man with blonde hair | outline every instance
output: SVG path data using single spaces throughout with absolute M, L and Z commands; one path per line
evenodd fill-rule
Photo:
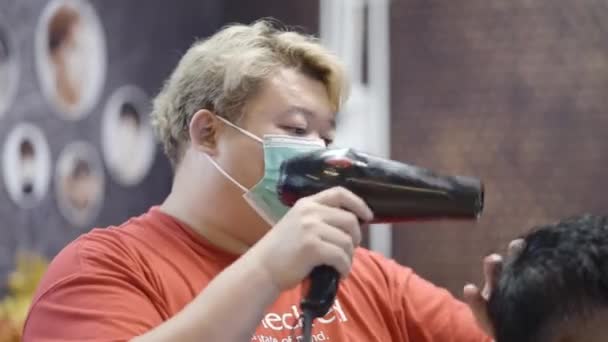
M 154 102 L 153 124 L 175 171 L 171 193 L 163 204 L 114 228 L 96 229 L 73 242 L 56 257 L 40 285 L 25 326 L 24 340 L 167 341 L 300 341 L 301 314 L 298 307 L 308 273 L 316 266 L 324 264 L 335 267 L 343 277 L 335 303 L 327 314 L 314 322 L 314 341 L 428 341 L 481 342 L 490 340 L 477 326 L 470 309 L 447 293 L 418 277 L 411 270 L 358 246 L 361 240 L 360 222 L 369 222 L 374 215 L 361 199 L 342 188 L 331 189 L 301 200 L 291 209 L 281 206 L 274 192 L 272 173 L 284 158 L 305 151 L 324 148 L 333 141 L 336 115 L 348 94 L 348 83 L 341 63 L 312 37 L 275 28 L 263 20 L 252 25 L 232 25 L 190 47 Z

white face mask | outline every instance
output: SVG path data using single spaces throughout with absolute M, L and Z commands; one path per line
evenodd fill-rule
M 261 180 L 250 189 L 248 189 L 232 177 L 215 162 L 211 157 L 207 155 L 208 159 L 216 168 L 219 172 L 244 192 L 243 196 L 245 200 L 268 224 L 272 226 L 278 222 L 290 208 L 281 203 L 277 191 L 277 185 L 280 174 L 280 167 L 282 162 L 303 153 L 326 148 L 325 142 L 319 139 L 296 137 L 285 135 L 265 135 L 263 140 L 250 132 L 239 127 L 223 118 L 217 117 L 222 121 L 238 131 L 263 145 L 264 153 L 264 174 Z

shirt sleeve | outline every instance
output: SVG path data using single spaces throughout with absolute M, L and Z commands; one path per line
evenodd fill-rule
M 109 266 L 103 267 L 85 267 L 79 259 L 76 270 L 65 275 L 66 258 L 71 254 L 59 256 L 59 269 L 50 268 L 45 276 L 52 285 L 43 289 L 33 302 L 24 328 L 23 341 L 27 342 L 52 341 L 127 341 L 148 331 L 162 322 L 162 317 L 149 291 L 132 275 L 127 262 L 118 258 L 103 261 Z
M 426 342 L 492 342 L 491 338 L 484 334 L 478 326 L 474 317 L 468 306 L 455 298 L 446 290 L 436 286 L 416 275 L 412 270 L 395 264 L 397 274 L 400 274 L 398 284 L 398 291 L 395 291 L 395 303 L 399 303 L 401 309 L 396 311 L 401 313 L 401 321 L 407 330 L 407 334 L 411 341 Z

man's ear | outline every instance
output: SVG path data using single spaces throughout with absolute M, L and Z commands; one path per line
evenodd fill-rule
M 192 147 L 213 156 L 216 155 L 217 149 L 217 140 L 218 134 L 221 129 L 221 123 L 213 112 L 206 109 L 201 109 L 194 114 L 190 122 L 189 129 L 189 134 Z

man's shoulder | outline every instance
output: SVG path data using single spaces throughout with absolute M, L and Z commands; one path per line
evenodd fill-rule
M 353 269 L 368 271 L 385 272 L 392 273 L 396 271 L 405 272 L 411 272 L 410 268 L 401 265 L 391 258 L 387 257 L 381 253 L 360 247 L 356 249 L 354 257 Z
M 130 220 L 119 226 L 112 226 L 104 228 L 95 228 L 77 238 L 66 246 L 53 258 L 38 287 L 37 295 L 41 295 L 62 283 L 71 279 L 101 272 L 106 273 L 121 269 L 135 271 L 135 256 L 141 243 L 138 237 L 140 228 Z
M 409 276 L 413 273 L 411 269 L 402 265 L 378 252 L 373 251 L 363 248 L 357 248 L 355 252 L 352 268 L 349 276 L 353 282 L 361 285 L 366 288 L 375 289 L 379 291 L 389 291 L 394 288 L 402 286 Z

